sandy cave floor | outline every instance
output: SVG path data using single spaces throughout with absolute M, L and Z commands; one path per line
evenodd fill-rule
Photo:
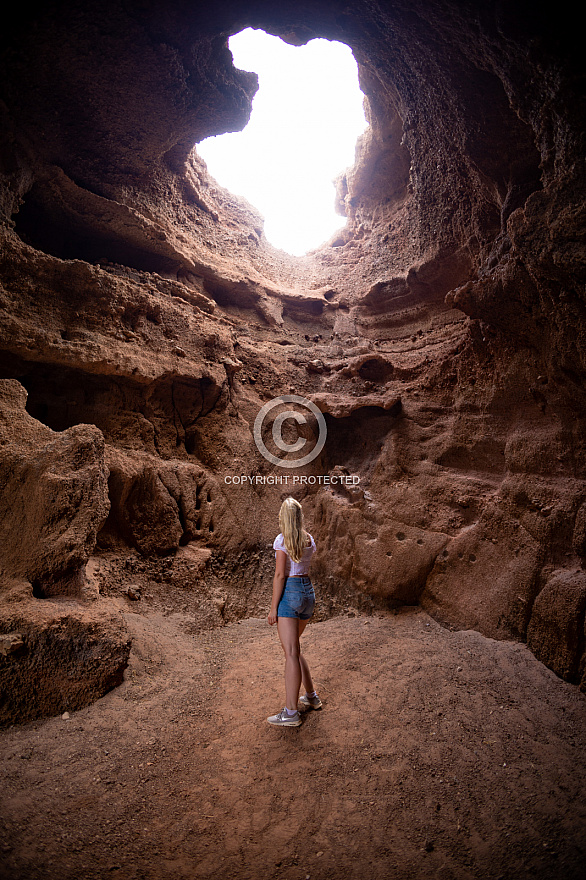
M 0 813 L 0 877 L 15 880 L 85 878 L 236 878 L 310 880 L 330 878 L 557 878 L 583 880 L 586 876 L 586 697 L 542 666 L 523 645 L 491 641 L 474 632 L 449 632 L 417 608 L 384 617 L 342 616 L 309 625 L 302 641 L 325 707 L 307 714 L 300 729 L 274 729 L 264 719 L 283 705 L 282 654 L 275 631 L 264 620 L 251 619 L 199 634 L 186 613 L 125 612 L 134 643 L 124 684 L 93 705 L 70 715 L 5 730 L 0 735 L 2 805 Z

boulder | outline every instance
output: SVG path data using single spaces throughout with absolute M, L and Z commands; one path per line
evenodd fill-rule
M 553 571 L 547 579 L 545 585 L 535 600 L 527 632 L 527 644 L 538 659 L 567 681 L 578 683 L 584 674 L 585 654 L 586 573 L 580 570 L 574 571 L 559 569 Z
M 29 600 L 17 603 L 10 608 L 4 606 L 0 613 L 0 652 L 0 725 L 23 723 L 39 718 L 77 710 L 95 701 L 122 681 L 130 650 L 130 640 L 121 616 L 112 613 L 112 608 L 102 600 L 87 604 Z

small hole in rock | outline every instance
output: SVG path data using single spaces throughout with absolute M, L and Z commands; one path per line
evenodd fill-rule
M 32 582 L 32 594 L 34 598 L 41 599 L 46 599 L 47 597 L 45 592 L 42 586 L 40 581 L 36 580 Z

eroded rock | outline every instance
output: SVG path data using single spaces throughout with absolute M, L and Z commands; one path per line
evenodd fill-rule
M 437 555 L 449 540 L 448 536 L 410 527 L 383 516 L 364 496 L 364 492 L 354 500 L 351 490 L 322 490 L 317 499 L 318 534 L 322 536 L 315 561 L 316 567 L 324 580 L 329 576 L 349 583 L 366 594 L 393 603 L 417 604 Z
M 321 412 L 329 414 L 336 418 L 345 418 L 360 409 L 370 407 L 377 408 L 395 415 L 401 410 L 401 399 L 396 393 L 392 392 L 384 394 L 368 393 L 358 396 L 344 395 L 326 392 L 314 396 L 313 401 Z
M 0 725 L 26 722 L 41 717 L 79 709 L 93 702 L 122 681 L 130 650 L 130 640 L 122 619 L 114 613 L 108 603 L 102 602 L 83 607 L 70 604 L 64 607 L 47 600 L 41 602 L 22 602 L 11 608 L 2 607 L 0 614 L 0 630 L 10 630 L 0 641 L 10 640 L 14 646 L 13 633 L 16 628 L 21 639 L 17 649 L 0 652 Z
M 581 681 L 581 688 L 586 691 L 585 644 L 586 583 L 586 576 L 583 571 L 554 570 L 549 576 L 534 602 L 527 633 L 527 644 L 536 656 L 560 676 L 569 681 L 577 683 Z
M 23 577 L 30 581 L 40 596 L 78 592 L 79 573 L 95 546 L 96 536 L 108 513 L 107 472 L 104 457 L 104 441 L 101 432 L 94 425 L 77 425 L 61 433 L 55 433 L 29 416 L 25 409 L 26 390 L 15 380 L 0 380 L 0 562 L 5 574 L 11 577 Z
M 451 0 L 352 6 L 328 0 L 302 8 L 294 3 L 222 4 L 201 10 L 170 0 L 163 11 L 131 1 L 122 9 L 92 0 L 76 10 L 74 28 L 68 3 L 14 16 L 1 44 L 0 210 L 0 360 L 4 413 L 0 434 L 0 561 L 5 595 L 22 604 L 29 593 L 88 601 L 84 564 L 97 539 L 121 571 L 133 551 L 155 566 L 169 554 L 182 582 L 209 580 L 216 621 L 230 612 L 229 591 L 212 579 L 228 580 L 244 609 L 242 570 L 248 557 L 269 554 L 282 493 L 293 491 L 302 498 L 319 547 L 316 572 L 352 592 L 390 602 L 421 602 L 448 626 L 475 627 L 494 638 L 524 638 L 529 619 L 537 651 L 563 675 L 577 663 L 563 624 L 580 629 L 568 582 L 549 581 L 532 605 L 545 571 L 577 569 L 585 555 L 584 386 L 584 192 L 579 53 L 555 16 L 526 15 L 522 4 L 485 2 L 481 12 Z M 338 203 L 349 221 L 341 233 L 312 254 L 296 259 L 267 245 L 259 212 L 212 181 L 195 147 L 207 135 L 241 128 L 248 118 L 257 77 L 234 68 L 225 37 L 248 24 L 264 27 L 296 44 L 319 36 L 348 42 L 358 60 L 370 126 L 357 147 L 358 163 L 339 178 Z M 280 486 L 254 444 L 253 424 L 262 405 L 285 393 L 315 401 L 328 420 L 328 440 L 321 457 L 299 477 L 344 471 L 361 479 L 345 491 L 325 490 L 319 482 Z M 118 647 L 100 678 L 117 681 Z M 86 636 L 72 606 L 72 626 L 81 645 Z M 42 711 L 60 711 L 48 696 Z
M 423 607 L 443 622 L 459 629 L 475 629 L 492 638 L 517 639 L 525 637 L 536 590 L 536 580 L 542 561 L 542 553 L 539 543 L 517 523 L 505 516 L 498 510 L 489 508 L 484 513 L 480 521 L 451 540 L 439 556 L 422 592 L 420 601 Z
M 103 435 L 94 425 L 78 425 L 58 434 L 35 420 L 25 411 L 26 391 L 16 380 L 0 380 L 0 693 L 0 724 L 25 721 L 89 704 L 121 681 L 131 646 L 123 623 L 112 608 L 97 601 L 97 592 L 85 575 L 85 566 L 109 509 Z

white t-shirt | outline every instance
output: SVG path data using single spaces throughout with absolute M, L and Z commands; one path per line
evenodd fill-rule
M 286 556 L 285 572 L 286 576 L 307 576 L 312 556 L 316 550 L 316 546 L 313 537 L 309 535 L 311 543 L 305 549 L 301 560 L 298 563 L 291 559 L 286 549 L 282 532 L 275 539 L 273 545 L 276 559 L 276 551 L 281 550 L 285 552 Z

